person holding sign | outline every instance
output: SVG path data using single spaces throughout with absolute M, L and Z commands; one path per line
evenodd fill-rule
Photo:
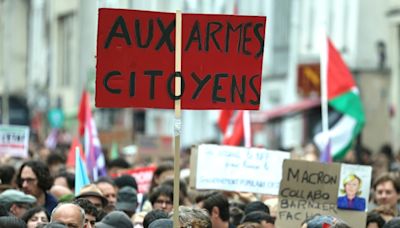
M 338 197 L 337 203 L 337 207 L 341 209 L 356 210 L 361 211 L 365 211 L 366 205 L 365 199 L 358 196 L 362 193 L 361 192 L 360 189 L 362 185 L 362 181 L 361 178 L 354 174 L 351 174 L 345 178 L 343 182 L 343 187 L 345 188 L 341 190 L 341 192 L 346 194 L 344 196 Z

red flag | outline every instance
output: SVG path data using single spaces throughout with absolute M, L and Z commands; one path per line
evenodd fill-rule
M 227 145 L 232 145 L 236 146 L 240 145 L 244 137 L 243 111 L 238 111 L 235 113 L 234 111 L 226 110 L 222 110 L 220 116 L 218 123 L 219 126 L 223 135 L 223 139 L 222 144 Z
M 79 147 L 80 154 L 82 159 L 85 160 L 85 156 L 84 155 L 82 146 L 80 142 L 79 141 L 78 137 L 74 137 L 70 148 L 69 151 L 66 164 L 67 167 L 75 167 L 75 163 L 76 155 L 75 156 L 76 147 Z
M 85 131 L 85 124 L 87 120 L 87 114 L 90 109 L 89 104 L 89 95 L 87 91 L 85 89 L 82 93 L 79 110 L 78 112 L 79 128 L 79 136 L 83 136 Z
M 355 82 L 349 70 L 346 65 L 343 61 L 340 55 L 332 43 L 328 37 L 328 55 L 327 72 L 328 78 L 327 76 L 328 89 L 327 87 L 328 95 L 328 101 L 342 94 L 351 90 L 355 86 Z

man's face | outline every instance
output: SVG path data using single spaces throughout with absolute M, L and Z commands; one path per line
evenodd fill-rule
M 160 195 L 154 203 L 153 208 L 154 209 L 158 209 L 162 210 L 167 213 L 170 213 L 172 211 L 173 207 L 173 203 L 171 199 L 167 196 L 163 195 Z
M 68 227 L 69 228 L 79 228 L 83 227 L 84 223 L 79 207 L 75 205 L 69 204 L 65 204 L 67 205 L 62 205 L 59 207 L 57 209 L 53 214 L 51 218 L 51 222 L 58 222 L 62 223 Z
M 90 214 L 85 213 L 85 228 L 94 228 L 95 226 L 96 220 L 95 216 L 94 216 Z
M 101 191 L 103 194 L 103 196 L 107 198 L 109 205 L 111 205 L 115 206 L 116 202 L 116 190 L 112 184 L 105 182 L 101 182 L 97 184 L 97 186 Z
M 11 206 L 10 211 L 14 216 L 15 216 L 19 218 L 21 218 L 24 213 L 29 209 L 32 208 L 32 205 L 23 203 L 15 203 Z
M 383 182 L 377 185 L 375 191 L 375 198 L 378 205 L 388 205 L 394 208 L 397 205 L 398 195 L 394 186 L 392 182 L 390 181 L 385 181 L 387 182 Z
M 26 166 L 22 169 L 21 174 L 21 185 L 22 189 L 26 194 L 30 194 L 38 198 L 43 192 L 38 186 L 38 180 L 36 175 L 33 171 L 31 167 L 27 166 Z

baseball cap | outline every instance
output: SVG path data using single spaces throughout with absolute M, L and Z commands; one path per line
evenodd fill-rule
M 95 227 L 100 228 L 112 228 L 116 227 L 121 228 L 131 228 L 134 226 L 133 225 L 129 218 L 124 212 L 118 211 L 112 211 L 104 217 L 101 221 L 96 223 L 95 226 Z
M 32 204 L 36 203 L 36 199 L 34 196 L 30 195 L 18 190 L 12 189 L 8 189 L 0 194 L 0 204 L 19 203 L 23 203 Z
M 127 211 L 131 212 L 135 212 L 138 205 L 137 198 L 137 193 L 135 189 L 133 187 L 125 186 L 118 191 L 117 196 L 116 209 L 119 210 Z

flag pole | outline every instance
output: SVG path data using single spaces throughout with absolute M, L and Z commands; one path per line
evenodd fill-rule
M 328 144 L 329 140 L 329 134 L 328 113 L 328 93 L 327 91 L 328 87 L 327 74 L 328 64 L 327 66 L 328 60 L 328 49 L 327 36 L 325 32 L 321 32 L 321 42 L 320 61 L 321 87 L 321 103 L 322 125 L 322 129 L 323 135 L 327 136 L 326 139 Z
M 180 227 L 179 220 L 179 207 L 180 171 L 180 144 L 181 122 L 181 102 L 180 98 L 181 94 L 181 59 L 182 27 L 182 12 L 178 9 L 176 12 L 176 20 L 175 43 L 175 95 L 176 99 L 174 103 L 175 114 L 174 135 L 174 186 L 173 193 L 174 191 L 173 204 L 173 227 L 178 228 Z

